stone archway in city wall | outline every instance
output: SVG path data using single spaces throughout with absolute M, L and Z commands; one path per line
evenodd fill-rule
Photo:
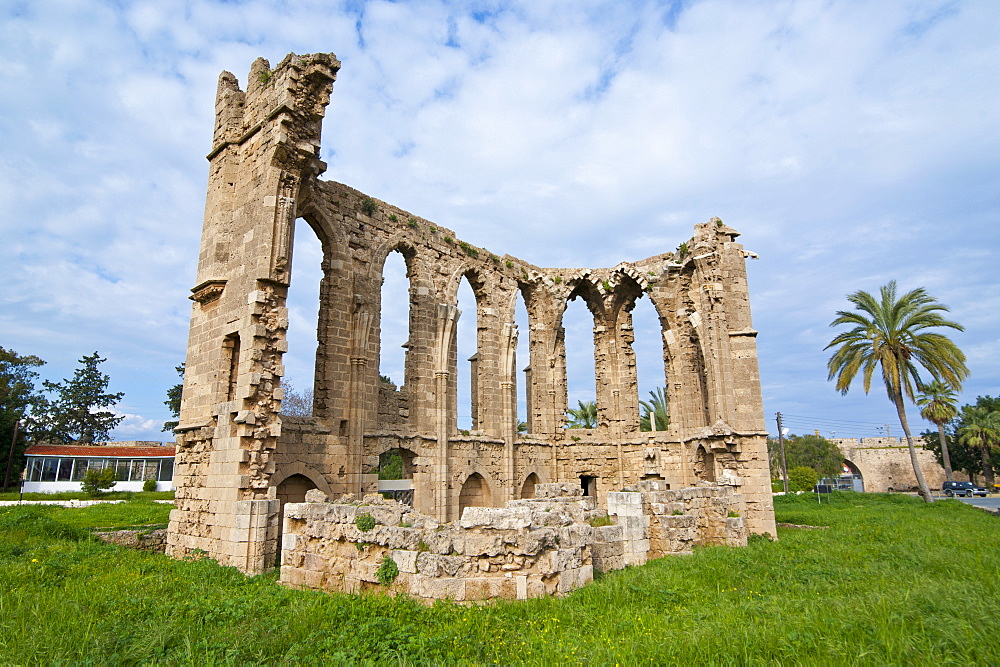
M 859 492 L 864 492 L 865 488 L 864 481 L 864 477 L 860 469 L 851 461 L 844 458 L 845 476 L 850 475 L 852 482 L 852 490 Z

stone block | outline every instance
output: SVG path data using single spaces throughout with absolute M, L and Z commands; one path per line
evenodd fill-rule
M 623 569 L 626 564 L 624 555 L 608 555 L 600 558 L 594 557 L 592 561 L 593 570 L 599 572 L 608 572 Z
M 419 554 L 417 551 L 401 550 L 392 550 L 389 555 L 395 561 L 400 572 L 413 574 L 417 572 L 417 558 Z

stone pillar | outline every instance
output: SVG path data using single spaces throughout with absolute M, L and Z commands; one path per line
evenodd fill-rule
M 500 394 L 500 404 L 502 408 L 500 433 L 504 440 L 503 478 L 499 481 L 505 488 L 501 490 L 502 497 L 507 500 L 518 499 L 518 482 L 515 471 L 515 444 L 517 437 L 516 385 L 514 381 L 516 374 L 516 354 L 518 335 L 517 324 L 505 323 L 502 328 L 499 360 Z
M 434 373 L 435 387 L 436 447 L 435 466 L 437 494 L 435 510 L 436 517 L 439 521 L 446 522 L 451 520 L 451 480 L 449 476 L 449 441 L 455 422 L 453 402 L 451 398 L 452 375 L 449 369 L 455 338 L 457 323 L 461 313 L 456 306 L 449 304 L 438 304 L 436 344 L 436 356 L 438 367 Z
M 363 398 L 365 391 L 365 378 L 368 362 L 366 357 L 351 357 L 351 373 L 348 397 L 349 403 L 347 459 L 345 463 L 346 477 L 346 484 L 350 493 L 360 494 L 362 490 L 362 469 L 364 430 L 364 413 Z

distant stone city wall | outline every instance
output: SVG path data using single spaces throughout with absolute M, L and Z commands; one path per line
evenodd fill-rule
M 852 438 L 830 439 L 841 451 L 845 459 L 856 467 L 863 477 L 865 492 L 907 491 L 916 487 L 917 483 L 905 438 L 880 437 L 856 439 Z M 945 478 L 945 471 L 937 461 L 934 452 L 923 448 L 923 438 L 914 438 L 919 465 L 928 485 L 932 489 L 940 489 Z

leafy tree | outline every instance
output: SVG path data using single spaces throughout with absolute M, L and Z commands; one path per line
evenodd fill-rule
M 788 469 L 790 491 L 809 491 L 813 490 L 819 480 L 819 475 L 813 468 L 806 466 L 799 466 Z
M 84 492 L 91 496 L 100 496 L 107 490 L 114 487 L 117 481 L 117 476 L 114 468 L 102 468 L 104 469 L 91 468 L 86 471 L 81 482 L 81 487 Z
M 1000 410 L 991 410 L 989 404 L 978 404 L 974 406 L 962 406 L 961 424 L 958 430 L 959 440 L 970 447 L 975 448 L 981 455 L 981 468 L 987 487 L 992 489 L 994 482 L 994 477 L 991 459 L 991 453 L 1000 446 Z
M 960 470 L 971 480 L 973 475 L 982 474 L 982 465 L 980 453 L 963 442 L 957 437 L 958 420 L 945 426 L 945 431 L 949 441 L 949 455 L 953 472 L 956 476 Z M 943 458 L 940 443 L 940 436 L 938 432 L 927 430 L 920 435 L 925 441 L 924 448 L 933 451 L 939 464 L 943 465 Z
M 793 434 L 784 439 L 787 466 L 791 469 L 793 467 L 807 467 L 815 470 L 819 478 L 831 478 L 838 477 L 841 473 L 844 460 L 843 456 L 835 444 L 820 436 L 814 435 L 797 436 Z M 771 469 L 780 473 L 780 454 L 779 441 L 775 438 L 768 438 L 769 457 L 772 462 L 778 462 L 778 466 L 772 463 Z
M 938 429 L 941 458 L 947 480 L 953 480 L 953 472 L 950 459 L 946 434 L 943 426 L 957 416 L 956 399 L 957 395 L 955 391 L 938 380 L 934 380 L 923 387 L 916 400 L 921 409 L 920 413 L 923 418 L 937 425 Z
M 39 418 L 39 436 L 50 441 L 69 443 L 75 441 L 87 443 L 110 439 L 110 433 L 124 418 L 102 408 L 113 406 L 125 396 L 123 392 L 107 393 L 110 377 L 100 371 L 99 365 L 106 360 L 96 352 L 92 355 L 82 357 L 79 361 L 81 365 L 74 373 L 73 378 L 57 382 L 44 381 L 43 385 L 46 391 L 55 395 L 55 399 L 46 401 L 44 412 Z
M 569 408 L 567 412 L 571 419 L 568 425 L 571 428 L 580 428 L 591 429 L 597 427 L 597 406 L 596 401 L 578 401 L 578 409 Z
M 14 351 L 0 347 L 0 463 L 0 472 L 3 476 L 5 492 L 11 479 L 19 475 L 25 466 L 24 452 L 27 447 L 27 436 L 32 428 L 28 417 L 44 403 L 44 399 L 34 386 L 39 374 L 32 370 L 45 364 L 40 358 L 31 355 L 23 356 Z M 15 427 L 20 422 L 17 431 L 17 438 L 15 443 Z
M 640 431 L 653 431 L 651 417 L 655 420 L 656 431 L 666 430 L 669 424 L 669 416 L 667 400 L 663 387 L 659 387 L 650 391 L 651 401 L 640 401 L 640 405 L 643 409 L 643 413 L 640 418 Z
M 297 391 L 289 379 L 282 379 L 283 396 L 281 410 L 282 415 L 298 417 L 311 417 L 313 412 L 313 390 L 310 388 L 301 393 Z
M 404 465 L 401 450 L 397 448 L 389 450 L 380 455 L 379 459 L 378 478 L 381 480 L 398 480 L 403 479 L 404 469 Z
M 927 503 L 934 501 L 920 468 L 905 412 L 904 398 L 914 399 L 915 386 L 922 386 L 917 365 L 927 370 L 934 378 L 957 390 L 968 375 L 964 354 L 948 337 L 928 329 L 947 327 L 962 331 L 962 326 L 943 317 L 940 313 L 949 311 L 919 287 L 898 297 L 896 281 L 891 281 L 880 288 L 879 299 L 864 291 L 856 291 L 846 297 L 855 307 L 855 311 L 839 311 L 831 326 L 848 325 L 852 328 L 837 335 L 825 349 L 836 348 L 828 363 L 829 379 L 836 379 L 836 389 L 845 395 L 858 373 L 862 372 L 864 392 L 869 393 L 873 372 L 879 368 L 889 398 L 895 407 L 908 444 L 911 460 L 921 495 Z
M 179 425 L 179 417 L 181 406 L 183 387 L 183 381 L 186 362 L 174 367 L 181 379 L 181 383 L 174 385 L 167 390 L 167 400 L 163 402 L 168 408 L 174 419 L 170 421 L 164 422 L 162 431 L 171 432 Z

